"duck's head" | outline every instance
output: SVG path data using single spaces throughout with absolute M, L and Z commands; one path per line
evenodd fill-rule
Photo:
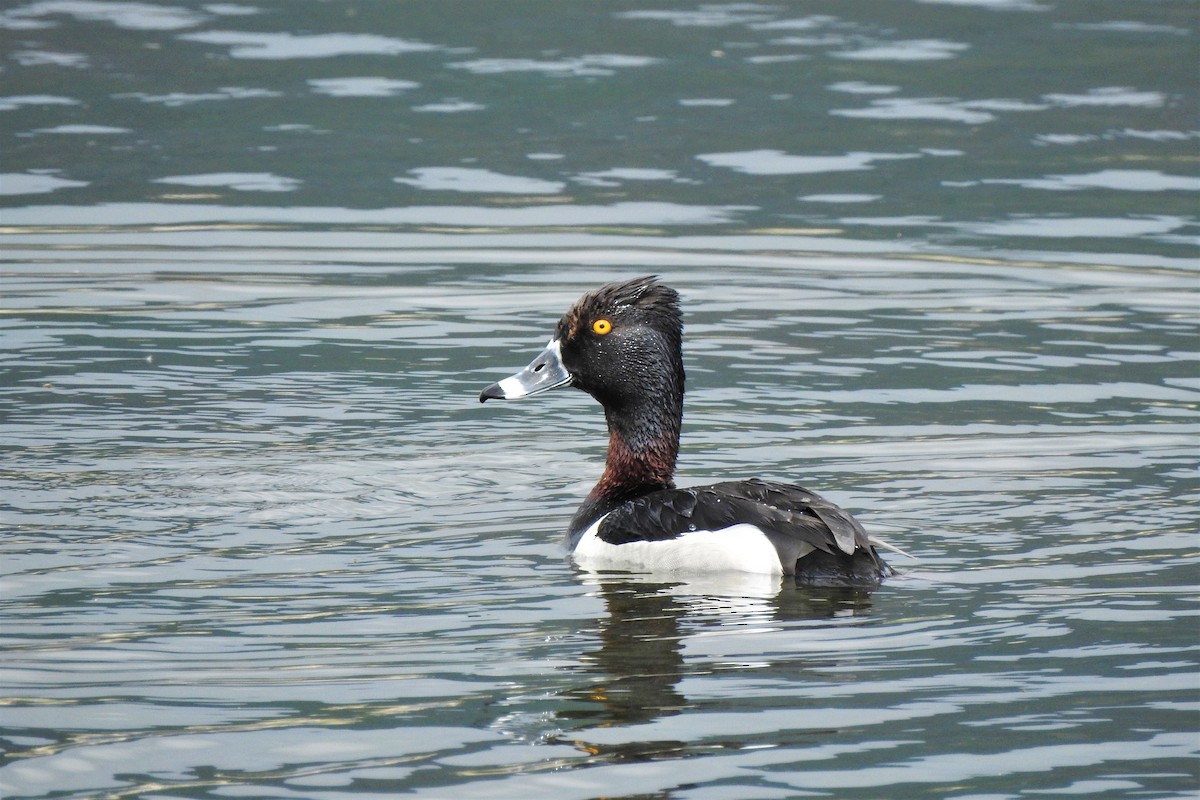
M 652 276 L 607 285 L 583 296 L 559 321 L 552 340 L 526 368 L 482 390 L 479 400 L 520 398 L 571 385 L 589 393 L 608 410 L 626 408 L 648 398 L 677 403 L 681 401 L 684 377 L 681 354 L 682 327 L 678 293 L 659 282 Z

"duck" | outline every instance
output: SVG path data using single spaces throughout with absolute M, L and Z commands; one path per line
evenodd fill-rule
M 680 295 L 653 275 L 608 284 L 583 295 L 559 320 L 550 341 L 525 368 L 483 389 L 478 400 L 517 400 L 572 386 L 587 393 L 603 407 L 609 437 L 604 471 L 567 526 L 565 545 L 573 560 L 584 570 L 665 573 L 741 572 L 794 577 L 799 584 L 832 586 L 875 586 L 894 573 L 878 553 L 879 548 L 904 552 L 869 534 L 849 512 L 800 485 L 757 478 L 723 481 L 709 485 L 678 488 L 674 480 L 682 427 L 685 374 L 682 353 L 683 328 Z

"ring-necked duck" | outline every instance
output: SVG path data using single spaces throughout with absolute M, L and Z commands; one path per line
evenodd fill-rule
M 896 549 L 870 536 L 850 514 L 814 493 L 796 485 L 756 479 L 723 482 L 701 487 L 675 488 L 673 478 L 679 446 L 685 378 L 681 353 L 682 324 L 678 293 L 650 276 L 604 286 L 583 296 L 559 321 L 553 339 L 525 369 L 482 390 L 479 400 L 520 398 L 571 385 L 592 395 L 604 408 L 610 437 L 604 473 L 577 511 L 567 531 L 566 543 L 577 563 L 586 568 L 686 572 L 737 571 L 795 575 L 798 581 L 817 584 L 870 585 L 893 573 L 876 552 L 876 546 Z

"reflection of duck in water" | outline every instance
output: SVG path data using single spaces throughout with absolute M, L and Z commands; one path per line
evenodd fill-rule
M 871 537 L 850 514 L 816 494 L 795 485 L 751 479 L 683 489 L 674 488 L 673 477 L 678 452 L 683 402 L 682 325 L 678 294 L 650 277 L 608 285 L 584 296 L 563 316 L 550 343 L 525 369 L 483 390 L 479 399 L 514 399 L 569 385 L 588 392 L 602 404 L 611 435 L 604 474 L 575 514 L 566 539 L 576 561 L 586 568 L 689 572 L 733 571 L 796 576 L 800 582 L 830 585 L 874 585 L 892 572 L 875 551 L 886 544 Z
M 599 584 L 607 611 L 599 626 L 599 648 L 583 656 L 585 669 L 603 674 L 599 682 L 570 691 L 568 695 L 589 702 L 575 711 L 564 711 L 559 716 L 604 726 L 632 724 L 678 713 L 688 704 L 675 688 L 685 671 L 679 620 L 688 607 L 663 584 L 645 584 L 619 580 Z
M 667 739 L 642 740 L 636 733 L 601 732 L 605 729 L 639 726 L 710 704 L 720 706 L 723 700 L 687 700 L 678 687 L 686 675 L 710 675 L 715 671 L 747 669 L 741 663 L 688 665 L 683 651 L 688 637 L 765 628 L 802 620 L 830 620 L 865 614 L 870 610 L 870 594 L 864 589 L 838 588 L 770 587 L 733 577 L 728 581 L 708 580 L 670 584 L 631 576 L 590 576 L 585 580 L 596 585 L 608 611 L 598 629 L 599 646 L 582 657 L 584 671 L 602 673 L 599 679 L 561 694 L 572 702 L 555 716 L 564 729 L 549 740 L 577 747 L 605 760 L 638 761 L 680 757 L 693 746 L 685 742 Z M 787 664 L 756 663 L 756 670 L 787 669 L 790 678 L 806 667 L 789 655 Z

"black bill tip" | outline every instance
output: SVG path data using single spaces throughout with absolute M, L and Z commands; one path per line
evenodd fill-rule
M 497 382 L 483 389 L 480 394 L 479 399 L 480 403 L 483 403 L 490 399 L 504 399 L 506 395 L 504 391 Z

